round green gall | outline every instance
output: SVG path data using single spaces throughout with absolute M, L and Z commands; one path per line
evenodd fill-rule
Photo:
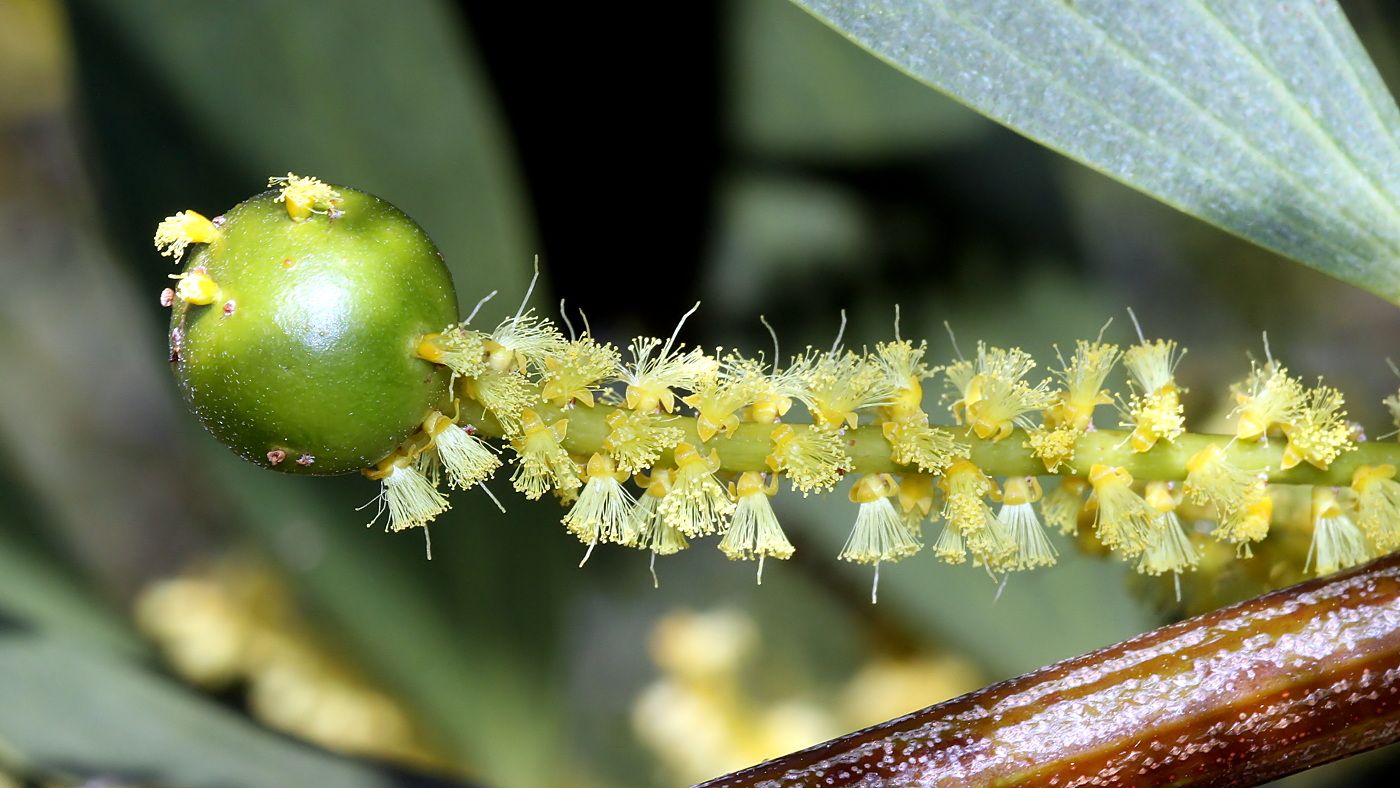
M 450 372 L 415 355 L 420 337 L 459 321 L 455 290 L 441 255 L 421 227 L 391 204 L 364 192 L 289 175 L 277 188 L 253 197 L 212 221 L 187 211 L 167 219 L 157 232 L 156 245 L 177 257 L 193 243 L 177 287 L 161 297 L 174 308 L 170 329 L 170 360 L 180 389 L 203 425 L 223 443 L 255 464 L 293 473 L 328 475 L 371 468 L 416 431 L 426 416 L 449 400 Z

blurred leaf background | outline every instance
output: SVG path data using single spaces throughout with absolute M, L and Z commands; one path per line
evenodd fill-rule
M 216 214 L 290 169 L 375 192 L 413 214 L 443 248 L 465 306 L 496 288 L 486 320 L 513 309 L 539 253 L 549 296 L 584 310 L 602 339 L 667 332 L 690 302 L 704 300 L 688 341 L 767 349 L 760 313 L 776 327 L 786 352 L 829 342 L 846 308 L 852 345 L 889 336 L 897 302 L 905 336 L 928 337 L 936 357 L 950 356 L 944 321 L 964 340 L 1019 344 L 1040 355 L 1101 328 L 1124 340 L 1123 307 L 1132 305 L 1150 333 L 1173 336 L 1192 349 L 1181 372 L 1196 413 L 1208 410 L 1259 349 L 1261 330 L 1302 375 L 1325 374 L 1352 395 L 1352 414 L 1377 435 L 1387 430 L 1379 400 L 1397 384 L 1383 362 L 1400 327 L 1394 306 L 1193 220 L 1019 137 L 887 67 L 784 0 L 742 0 L 673 8 L 665 22 L 619 7 L 530 8 L 437 2 L 172 3 L 155 0 L 0 0 L 0 443 L 0 770 L 16 779 L 181 784 L 671 785 L 708 776 L 962 692 L 1138 633 L 1164 621 L 1164 610 L 1117 565 L 1082 556 L 1061 541 L 1062 565 L 996 586 L 977 570 L 940 566 L 927 554 L 883 571 L 879 606 L 868 605 L 868 570 L 834 561 L 852 515 L 839 492 L 830 505 L 792 499 L 781 513 L 799 552 L 754 586 L 752 570 L 702 546 L 660 562 L 654 590 L 645 554 L 601 550 L 580 570 L 581 547 L 558 526 L 555 506 L 509 498 L 506 516 L 483 500 L 461 500 L 435 529 L 431 563 L 416 539 L 365 530 L 355 507 L 374 494 L 364 479 L 287 479 L 238 462 L 188 419 L 165 370 L 164 314 L 155 299 L 170 268 L 149 246 L 155 221 L 183 207 Z M 1363 0 L 1343 4 L 1388 84 L 1400 84 L 1395 5 Z M 189 666 L 227 640 L 240 670 L 201 676 Z M 1358 783 L 1386 768 L 1386 751 L 1337 766 Z M 174 632 L 196 653 L 172 654 Z

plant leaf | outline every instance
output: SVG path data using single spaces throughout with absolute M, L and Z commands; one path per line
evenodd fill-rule
M 1183 211 L 1400 304 L 1400 112 L 1337 4 L 1331 0 L 1284 3 L 1268 0 L 794 0 L 883 60 L 1018 132 Z
M 57 769 L 78 777 L 99 776 L 125 778 L 147 783 L 178 785 L 298 785 L 387 786 L 400 782 L 393 775 L 319 750 L 259 728 L 240 717 L 126 661 L 73 643 L 5 630 L 0 637 L 0 729 L 7 755 L 47 774 Z

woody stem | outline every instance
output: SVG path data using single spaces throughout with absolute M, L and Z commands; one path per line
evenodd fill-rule
M 1109 784 L 1251 786 L 1400 739 L 1400 557 L 1392 555 L 1344 574 L 1311 581 L 1161 629 L 704 784 L 704 788 L 871 784 L 979 786 Z

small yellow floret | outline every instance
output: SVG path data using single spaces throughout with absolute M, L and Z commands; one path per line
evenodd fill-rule
M 1267 536 L 1271 525 L 1274 507 L 1273 499 L 1266 488 L 1263 496 L 1248 506 L 1241 514 L 1223 521 L 1212 534 L 1223 541 L 1238 544 L 1241 557 L 1250 557 L 1249 543 L 1261 541 Z
M 1073 461 L 1076 445 L 1083 432 L 1069 426 L 1061 426 L 1053 428 L 1036 427 L 1029 430 L 1027 434 L 1027 444 L 1037 458 L 1041 460 L 1048 472 L 1054 473 L 1063 465 Z
M 979 468 L 967 460 L 959 459 L 946 470 L 940 483 L 945 495 L 943 514 L 949 526 L 957 530 L 958 537 L 980 562 L 990 567 L 997 566 L 1016 549 L 1006 530 L 987 504 L 984 498 L 995 492 L 995 485 Z M 935 554 L 955 564 L 959 559 L 948 557 L 953 554 L 952 543 L 958 541 L 949 536 L 946 529 L 935 548 Z
M 1305 388 L 1301 381 L 1289 375 L 1286 369 L 1271 361 L 1263 365 L 1252 365 L 1250 376 L 1242 383 L 1230 387 L 1237 405 L 1231 414 L 1237 416 L 1236 437 L 1241 440 L 1256 440 L 1265 437 L 1270 429 L 1279 428 L 1295 419 L 1305 399 Z
M 1050 542 L 1035 512 L 1033 504 L 1042 498 L 1042 490 L 1036 477 L 1016 477 L 1005 480 L 1000 497 L 1002 505 L 996 516 L 1013 548 L 1000 556 L 992 568 L 1007 570 L 1022 570 L 1052 565 L 1056 562 L 1057 551 Z
M 759 392 L 759 385 L 765 376 L 761 362 L 732 355 L 725 359 L 716 374 L 704 377 L 697 381 L 690 396 L 684 397 L 683 402 L 695 409 L 697 433 L 702 442 L 709 442 L 716 434 L 731 435 L 740 425 L 739 411 L 752 405 Z
M 882 562 L 899 560 L 917 552 L 922 546 L 900 517 L 889 499 L 897 492 L 897 484 L 890 474 L 867 474 L 856 482 L 848 497 L 859 505 L 856 521 L 839 557 L 842 560 L 876 565 L 877 571 L 872 588 L 872 603 L 877 600 L 878 580 L 878 565 Z
M 614 372 L 620 360 L 618 352 L 613 346 L 596 342 L 591 337 L 586 336 L 567 342 L 552 352 L 547 351 L 543 358 L 544 371 L 541 398 L 561 407 L 566 407 L 575 401 L 591 407 L 595 404 L 594 389 Z
M 1123 355 L 1124 366 L 1128 369 L 1137 391 L 1127 408 L 1129 419 L 1123 426 L 1133 428 L 1129 444 L 1135 452 L 1147 452 L 1159 441 L 1172 442 L 1184 432 L 1184 412 L 1180 400 L 1180 391 L 1174 380 L 1175 368 L 1186 351 L 1171 340 L 1156 340 L 1151 342 L 1144 341 L 1128 349 Z
M 929 474 L 940 472 L 958 458 L 967 458 L 970 453 L 970 447 L 959 441 L 947 430 L 929 425 L 926 416 L 920 413 L 899 421 L 888 421 L 882 424 L 882 431 L 891 448 L 891 457 L 897 464 L 914 467 Z
M 221 298 L 222 294 L 221 288 L 208 274 L 206 269 L 202 267 L 196 267 L 188 272 L 171 277 L 178 280 L 175 292 L 177 298 L 187 303 L 197 305 L 207 305 L 213 303 Z
M 775 475 L 765 482 L 763 473 L 745 472 L 731 488 L 731 493 L 738 501 L 731 524 L 718 547 L 730 560 L 759 560 L 758 581 L 760 585 L 764 558 L 769 556 L 784 560 L 792 556 L 795 549 L 783 533 L 769 499 L 778 492 L 778 481 Z
M 1346 411 L 1342 409 L 1344 398 L 1338 389 L 1323 385 L 1319 384 L 1310 390 L 1291 422 L 1280 427 L 1288 440 L 1281 461 L 1281 468 L 1287 470 L 1305 461 L 1323 471 L 1342 453 L 1355 448 L 1351 427 L 1345 419 Z
M 189 245 L 195 243 L 211 243 L 221 234 L 218 228 L 212 221 L 195 211 L 185 210 L 165 218 L 158 226 L 154 238 L 154 244 L 161 254 L 179 260 Z
M 773 449 L 766 459 L 767 464 L 773 471 L 785 474 L 794 488 L 806 495 L 815 492 L 824 492 L 834 487 L 850 464 L 850 459 L 843 448 L 839 434 L 807 426 L 796 427 L 781 423 L 771 434 Z
M 413 527 L 424 526 L 451 506 L 448 501 L 425 475 L 416 468 L 411 458 L 401 453 L 396 453 L 380 462 L 375 471 L 365 471 L 366 475 L 381 482 L 381 492 L 376 500 L 377 506 L 375 515 L 368 525 L 372 525 L 387 512 L 386 530 L 398 532 Z
M 619 468 L 630 473 L 638 473 L 652 466 L 664 450 L 672 449 L 684 436 L 684 430 L 669 424 L 675 419 L 652 412 L 639 412 L 620 408 L 609 413 L 605 419 L 610 429 L 602 444 L 602 448 L 617 461 Z
M 1397 469 L 1393 464 L 1362 465 L 1354 472 L 1351 486 L 1357 497 L 1358 523 L 1381 553 L 1388 553 L 1400 546 L 1400 483 L 1395 480 Z
M 550 490 L 575 490 L 581 486 L 577 465 L 561 444 L 567 433 L 568 422 L 564 418 L 552 425 L 546 425 L 535 411 L 526 408 L 520 415 L 521 436 L 510 441 L 517 454 L 517 468 L 512 477 L 513 487 L 531 500 L 537 500 Z
M 1151 542 L 1157 512 L 1132 488 L 1133 477 L 1123 468 L 1096 464 L 1091 469 L 1088 477 L 1097 506 L 1096 535 L 1104 545 L 1126 557 L 1133 557 L 1143 552 Z
M 1077 535 L 1080 515 L 1084 508 L 1084 495 L 1090 485 L 1084 477 L 1069 476 L 1060 478 L 1059 484 L 1044 497 L 1041 504 L 1041 512 L 1047 526 L 1056 527 L 1063 535 Z
M 477 375 L 466 379 L 462 387 L 464 394 L 479 403 L 499 421 L 507 438 L 515 438 L 523 433 L 522 417 L 525 410 L 537 401 L 538 392 L 534 385 L 520 372 L 497 372 L 488 368 Z
M 1187 536 L 1175 511 L 1181 501 L 1170 482 L 1152 481 L 1147 484 L 1144 499 L 1151 508 L 1157 512 L 1154 526 L 1137 567 L 1138 572 L 1151 575 L 1158 575 L 1168 572 L 1179 573 L 1195 568 L 1199 562 L 1199 555 Z
M 328 214 L 338 210 L 338 206 L 342 199 L 342 195 L 332 187 L 317 178 L 308 176 L 299 176 L 289 172 L 286 176 L 276 176 L 269 178 L 268 187 L 281 187 L 279 193 L 274 199 L 283 203 L 290 218 L 296 221 L 302 221 L 314 214 Z
M 445 468 L 451 485 L 464 490 L 482 483 L 491 476 L 502 463 L 490 445 L 475 436 L 474 431 L 456 424 L 444 415 L 435 411 L 424 421 L 423 430 L 429 437 L 441 463 Z
M 636 338 L 630 344 L 632 362 L 618 367 L 617 375 L 626 385 L 625 399 L 628 408 L 643 412 L 653 412 L 659 409 L 669 413 L 674 411 L 676 397 L 673 389 L 692 389 L 701 380 L 715 374 L 719 363 L 698 348 L 683 352 L 670 341 L 663 343 L 659 338 Z
M 735 505 L 728 492 L 713 475 L 720 467 L 718 453 L 712 450 L 709 456 L 702 455 L 693 445 L 681 441 L 672 452 L 677 465 L 676 477 L 672 488 L 661 503 L 659 511 L 664 521 L 690 538 L 719 532 L 722 528 L 724 519 L 733 512 Z
M 858 411 L 890 404 L 895 393 L 880 366 L 868 357 L 851 351 L 821 352 L 813 354 L 809 351 L 807 358 L 798 364 L 804 371 L 803 378 L 804 388 L 801 397 L 810 412 L 815 426 L 821 429 L 835 431 L 858 425 Z
M 1211 444 L 1191 456 L 1186 463 L 1187 473 L 1183 488 L 1185 496 L 1194 504 L 1214 506 L 1221 527 L 1241 516 L 1266 494 L 1266 483 L 1259 473 L 1246 471 L 1231 462 L 1220 445 Z
M 1111 404 L 1113 400 L 1103 388 L 1104 381 L 1123 353 L 1116 345 L 1078 340 L 1073 358 L 1068 363 L 1060 356 L 1060 369 L 1051 371 L 1063 382 L 1064 389 L 1055 393 L 1053 403 L 1045 411 L 1045 425 L 1049 428 L 1067 428 L 1073 432 L 1082 433 L 1092 428 L 1092 414 L 1098 405 Z
M 953 414 L 960 424 L 965 419 L 980 438 L 998 441 L 1008 437 L 1016 426 L 1028 429 L 1034 426 L 1027 414 L 1047 408 L 1054 400 L 1046 380 L 1032 386 L 1023 379 L 1036 365 L 1029 354 L 1019 348 L 1006 349 L 991 347 L 980 341 L 975 366 L 965 361 L 949 366 L 944 371 L 950 383 L 957 388 L 961 396 L 952 406 Z
M 920 535 L 923 522 L 932 515 L 935 501 L 937 479 L 934 475 L 927 473 L 907 473 L 902 476 L 899 483 L 898 499 L 901 511 L 907 524 L 916 536 Z
M 1392 419 L 1392 423 L 1397 429 L 1397 434 L 1400 434 L 1400 391 L 1395 394 L 1392 394 L 1382 400 L 1382 404 L 1386 407 L 1390 414 Z
M 486 362 L 490 368 L 498 372 L 518 371 L 523 373 L 545 368 L 545 359 L 552 357 L 559 357 L 567 353 L 568 342 L 550 320 L 536 316 L 531 310 L 505 319 L 493 330 L 485 343 Z M 586 337 L 583 346 L 575 348 L 575 352 L 588 352 L 588 346 L 599 347 Z M 609 369 L 599 372 L 599 378 L 609 373 Z
M 596 453 L 591 456 L 586 468 L 587 481 L 573 506 L 562 520 L 567 530 L 589 547 L 579 566 L 588 560 L 594 546 L 600 543 L 615 543 L 627 546 L 636 546 L 641 534 L 640 526 L 634 515 L 635 499 L 622 485 L 630 475 L 617 470 L 616 464 L 608 457 Z
M 486 371 L 486 335 L 459 325 L 446 327 L 442 332 L 425 334 L 420 338 L 415 350 L 417 356 L 432 363 L 448 367 L 455 377 L 473 378 Z
M 1313 539 L 1309 549 L 1308 562 L 1319 576 L 1365 562 L 1372 556 L 1363 533 L 1345 512 L 1331 488 L 1315 486 L 1312 497 L 1312 516 L 1314 527 Z
M 922 342 L 916 346 L 908 340 L 877 343 L 875 357 L 886 379 L 886 386 L 891 393 L 888 403 L 881 407 L 882 414 L 891 421 L 916 420 L 923 416 L 922 403 L 923 396 L 922 381 L 932 376 L 936 372 L 922 362 L 928 346 Z

